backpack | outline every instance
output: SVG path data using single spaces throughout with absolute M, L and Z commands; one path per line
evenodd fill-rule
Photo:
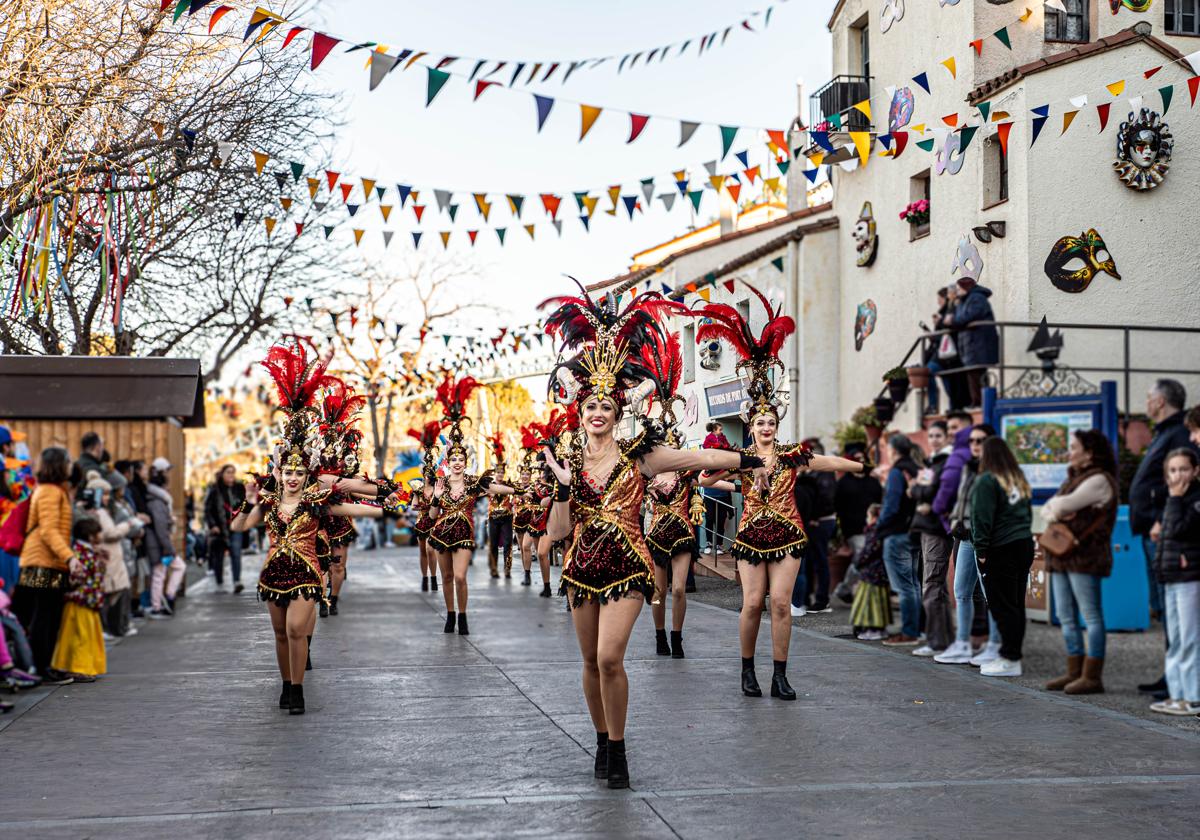
M 28 523 L 32 494 L 15 506 L 0 527 L 0 551 L 13 555 L 19 555 L 23 547 L 28 531 Z

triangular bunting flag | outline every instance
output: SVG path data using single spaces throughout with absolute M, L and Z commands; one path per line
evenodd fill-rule
M 532 241 L 535 237 L 535 225 L 531 224 L 527 224 L 523 226 Z
M 379 207 L 382 216 L 385 223 L 388 221 L 392 207 L 392 205 L 386 205 L 380 204 Z
M 693 205 L 695 211 L 699 212 L 701 200 L 703 195 L 703 190 L 698 190 L 696 191 L 689 191 L 687 194 Z
M 511 212 L 513 216 L 519 218 L 521 214 L 524 198 L 524 196 L 511 194 L 506 196 Z
M 340 173 L 326 169 L 325 174 L 328 189 L 331 193 L 338 180 L 340 177 Z
M 346 184 L 344 183 L 339 185 L 340 190 L 343 198 L 343 202 L 346 203 L 348 202 L 348 198 L 353 188 L 353 184 Z
M 870 101 L 869 99 L 863 100 L 851 106 L 854 109 L 860 112 L 870 121 L 872 118 Z
M 673 204 L 676 198 L 676 194 L 672 193 L 659 194 L 658 198 L 662 201 L 667 212 L 671 211 L 673 207 Z
M 1158 89 L 1162 100 L 1162 116 L 1165 117 L 1168 111 L 1172 100 L 1173 92 L 1173 85 L 1168 85 Z
M 1109 116 L 1111 103 L 1101 103 L 1097 108 L 1100 124 L 1100 133 L 1103 133 L 1107 124 Z
M 364 229 L 352 229 L 356 245 L 358 246 L 365 231 Z
M 459 208 L 459 204 L 450 204 L 447 209 L 448 214 L 452 223 L 456 220 L 456 215 Z
M 419 231 L 412 231 L 411 234 L 413 241 L 414 248 L 419 247 L 423 232 Z
M 426 106 L 428 107 L 440 91 L 446 82 L 450 78 L 449 74 L 431 67 L 427 67 L 427 87 Z
M 952 56 L 939 63 L 943 66 L 951 73 L 952 78 L 956 78 L 956 59 Z
M 364 178 L 361 178 L 361 180 L 363 191 L 364 201 L 369 203 L 371 193 L 374 189 L 376 183 L 375 179 Z
M 393 231 L 387 230 L 382 231 L 382 232 L 385 249 L 390 246 L 390 242 L 393 236 Z
M 598 107 L 580 104 L 581 116 L 581 129 L 579 139 L 581 141 L 585 138 L 588 133 L 603 110 Z
M 650 117 L 645 115 L 630 113 L 631 128 L 629 137 L 626 143 L 632 143 L 638 138 L 644 129 Z
M 1012 122 L 1004 122 L 997 125 L 997 133 L 1003 156 L 1007 157 L 1008 144 L 1008 140 L 1013 124 Z
M 982 47 L 983 43 L 983 39 L 977 39 L 969 42 L 969 44 L 975 51 L 977 56 L 981 55 Z
M 977 103 L 976 107 L 985 122 L 987 121 L 991 106 L 990 101 Z
M 499 84 L 497 81 L 490 81 L 478 80 L 475 85 L 475 91 L 473 100 L 477 101 L 482 93 L 491 86 Z
M 918 85 L 928 94 L 931 92 L 930 90 L 927 73 L 924 71 L 911 78 Z
M 953 113 L 942 117 L 942 121 L 951 128 L 956 128 L 958 124 L 959 114 Z
M 1162 69 L 1162 64 L 1144 71 L 1143 75 L 1145 79 L 1149 79 Z
M 733 278 L 723 281 L 722 285 L 723 285 L 727 292 L 732 293 L 734 292 L 735 284 L 736 280 Z
M 291 162 L 290 167 L 293 177 L 293 183 L 298 183 L 299 179 L 303 173 L 304 169 L 304 165 L 301 163 Z
M 849 136 L 858 153 L 861 165 L 865 166 L 871 150 L 871 139 L 870 132 L 866 131 L 850 131 Z
M 416 219 L 419 224 L 422 218 L 423 213 L 425 209 L 424 205 L 417 204 L 414 199 L 413 211 Z
M 448 248 L 448 242 L 452 232 L 450 231 L 440 231 L 439 235 L 443 243 L 444 249 Z
M 468 230 L 467 232 L 472 246 L 475 245 L 478 233 L 478 230 Z
M 896 131 L 892 134 L 895 145 L 893 152 L 893 157 L 897 158 L 902 154 L 906 147 L 908 140 L 908 131 Z
M 924 151 L 927 152 L 932 152 L 935 141 L 935 138 L 929 138 L 917 142 L 916 145 Z
M 1193 108 L 1196 101 L 1198 87 L 1200 89 L 1200 75 L 1189 78 L 1187 81 L 1190 97 L 1190 103 Z
M 1121 95 L 1125 87 L 1125 80 L 1120 80 L 1106 85 L 1106 88 L 1113 97 Z
M 654 178 L 648 178 L 646 179 L 642 179 L 641 184 L 642 190 L 646 203 L 650 204 L 652 201 L 654 189 Z
M 499 228 L 495 228 L 495 232 L 501 245 L 503 245 L 505 240 L 506 228 L 501 227 Z
M 268 237 L 272 234 L 274 229 L 276 225 L 276 219 L 272 217 L 268 217 L 264 219 L 264 223 Z
M 537 129 L 540 132 L 554 104 L 554 99 L 549 97 L 533 94 L 537 110 L 537 118 L 538 122 Z
M 959 131 L 960 136 L 959 141 L 960 153 L 964 153 L 970 144 L 978 130 L 979 126 L 965 126 Z
M 738 200 L 740 192 L 741 186 L 740 184 L 733 184 L 726 187 L 735 204 Z
M 701 123 L 688 121 L 680 121 L 680 139 L 678 145 L 680 148 L 689 141 Z
M 316 195 L 319 190 L 319 179 L 312 177 L 306 178 L 310 199 L 315 199 Z
M 478 210 L 485 222 L 488 220 L 491 204 L 486 199 L 486 194 L 480 193 L 475 193 L 474 197 Z
M 1032 137 L 1030 147 L 1034 145 L 1044 125 L 1048 119 L 1050 105 L 1046 104 L 1030 110 L 1034 115 L 1032 133 Z
M 370 63 L 369 91 L 375 90 L 387 74 L 394 70 L 399 61 L 397 58 L 377 50 L 371 54 Z
M 737 126 L 720 126 L 723 148 L 721 160 L 727 155 L 739 130 Z
M 1010 50 L 1012 49 L 1010 38 L 1007 27 L 1003 27 L 993 33 L 993 34 L 1004 46 Z
M 314 32 L 311 47 L 311 53 L 310 70 L 316 70 L 336 44 L 341 40 L 318 32 Z
M 585 229 L 590 232 L 590 217 L 584 213 L 579 216 L 581 223 Z

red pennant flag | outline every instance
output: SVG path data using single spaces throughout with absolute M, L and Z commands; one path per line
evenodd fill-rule
M 280 49 L 285 49 L 294 39 L 299 34 L 304 31 L 305 27 L 296 26 L 291 28 L 287 34 L 283 43 Z
M 908 131 L 896 131 L 892 133 L 894 146 L 892 154 L 893 158 L 898 158 L 902 153 L 906 147 L 908 140 Z
M 780 130 L 768 130 L 767 133 L 770 140 L 775 146 L 786 154 L 788 147 L 786 137 L 784 132 Z
M 977 56 L 981 55 L 982 47 L 983 43 L 983 39 L 977 39 L 970 42 L 970 46 L 975 50 Z
M 1188 87 L 1190 96 L 1191 106 L 1194 106 L 1196 101 L 1198 88 L 1200 88 L 1200 76 L 1193 76 L 1187 80 Z
M 477 100 L 483 92 L 491 86 L 498 84 L 496 81 L 488 81 L 480 80 L 476 82 L 474 100 Z
M 414 213 L 419 224 L 421 220 L 425 207 L 424 205 L 419 205 L 414 203 L 413 208 Z
M 298 236 L 302 234 L 304 226 L 304 223 L 300 222 L 295 222 L 296 235 Z
M 344 203 L 348 202 L 349 195 L 353 188 L 353 184 L 339 184 L 340 188 L 343 198 Z
M 541 194 L 540 197 L 546 212 L 550 215 L 552 219 L 555 219 L 560 205 L 561 197 L 551 194 Z
M 478 233 L 478 230 L 468 230 L 467 232 L 472 246 L 475 244 Z
M 314 32 L 313 36 L 310 69 L 316 70 L 336 44 L 341 40 L 318 32 Z
M 1106 127 L 1109 116 L 1111 103 L 1104 103 L 1097 106 L 1098 113 L 1100 121 L 1100 133 L 1103 133 Z
M 735 279 L 732 278 L 725 281 L 723 281 L 723 285 L 729 293 L 733 293 L 735 286 Z
M 1011 122 L 1004 122 L 997 125 L 997 132 L 1003 156 L 1006 156 L 1009 136 L 1013 123 Z
M 294 302 L 294 298 L 290 296 L 285 296 L 283 299 L 286 308 L 290 308 L 291 304 Z
M 744 173 L 752 185 L 759 174 L 760 167 L 757 165 L 748 169 L 744 170 Z
M 640 114 L 630 113 L 631 127 L 630 135 L 627 143 L 631 143 L 635 141 L 641 133 L 648 122 L 649 116 Z
M 222 5 L 213 11 L 213 12 L 208 25 L 208 32 L 211 34 L 215 26 L 220 19 L 228 13 L 234 10 L 233 6 L 226 5 Z
M 1144 72 L 1144 78 L 1148 79 L 1150 78 L 1162 69 L 1162 65 L 1149 69 Z
M 741 185 L 739 184 L 732 184 L 726 187 L 726 188 L 736 204 L 740 193 Z
M 325 171 L 329 191 L 333 191 L 332 190 L 340 177 L 340 173 L 328 170 Z

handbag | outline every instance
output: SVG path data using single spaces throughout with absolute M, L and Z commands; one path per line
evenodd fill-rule
M 937 352 L 937 357 L 940 361 L 959 357 L 956 344 L 952 334 L 948 333 L 943 335 L 939 344 Z
M 1059 522 L 1051 523 L 1037 538 L 1039 544 L 1046 555 L 1057 558 L 1064 556 L 1077 549 L 1081 541 L 1105 523 L 1104 517 L 1098 517 L 1093 523 L 1080 534 L 1076 536 L 1066 524 Z

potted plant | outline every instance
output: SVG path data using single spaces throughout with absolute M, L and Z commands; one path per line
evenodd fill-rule
M 837 423 L 834 428 L 833 437 L 839 448 L 839 452 L 845 452 L 848 446 L 855 444 L 868 445 L 870 442 L 865 428 L 852 420 L 844 423 Z
M 873 401 L 873 405 L 876 416 L 882 427 L 892 420 L 894 416 L 894 404 L 891 397 L 878 397 Z
M 920 389 L 924 389 L 929 386 L 931 377 L 931 372 L 929 368 L 921 365 L 914 365 L 906 369 L 909 382 L 911 387 Z
M 874 444 L 882 432 L 883 424 L 878 416 L 874 405 L 867 405 L 859 408 L 853 413 L 849 422 L 851 427 L 858 426 L 862 428 L 866 436 L 868 445 Z
M 899 215 L 900 219 L 907 222 L 911 225 L 921 227 L 929 224 L 930 220 L 930 202 L 926 199 L 921 199 L 909 203 Z
M 896 367 L 887 371 L 883 376 L 883 380 L 886 384 L 892 401 L 896 403 L 902 403 L 907 397 L 910 382 L 907 369 L 903 367 Z

